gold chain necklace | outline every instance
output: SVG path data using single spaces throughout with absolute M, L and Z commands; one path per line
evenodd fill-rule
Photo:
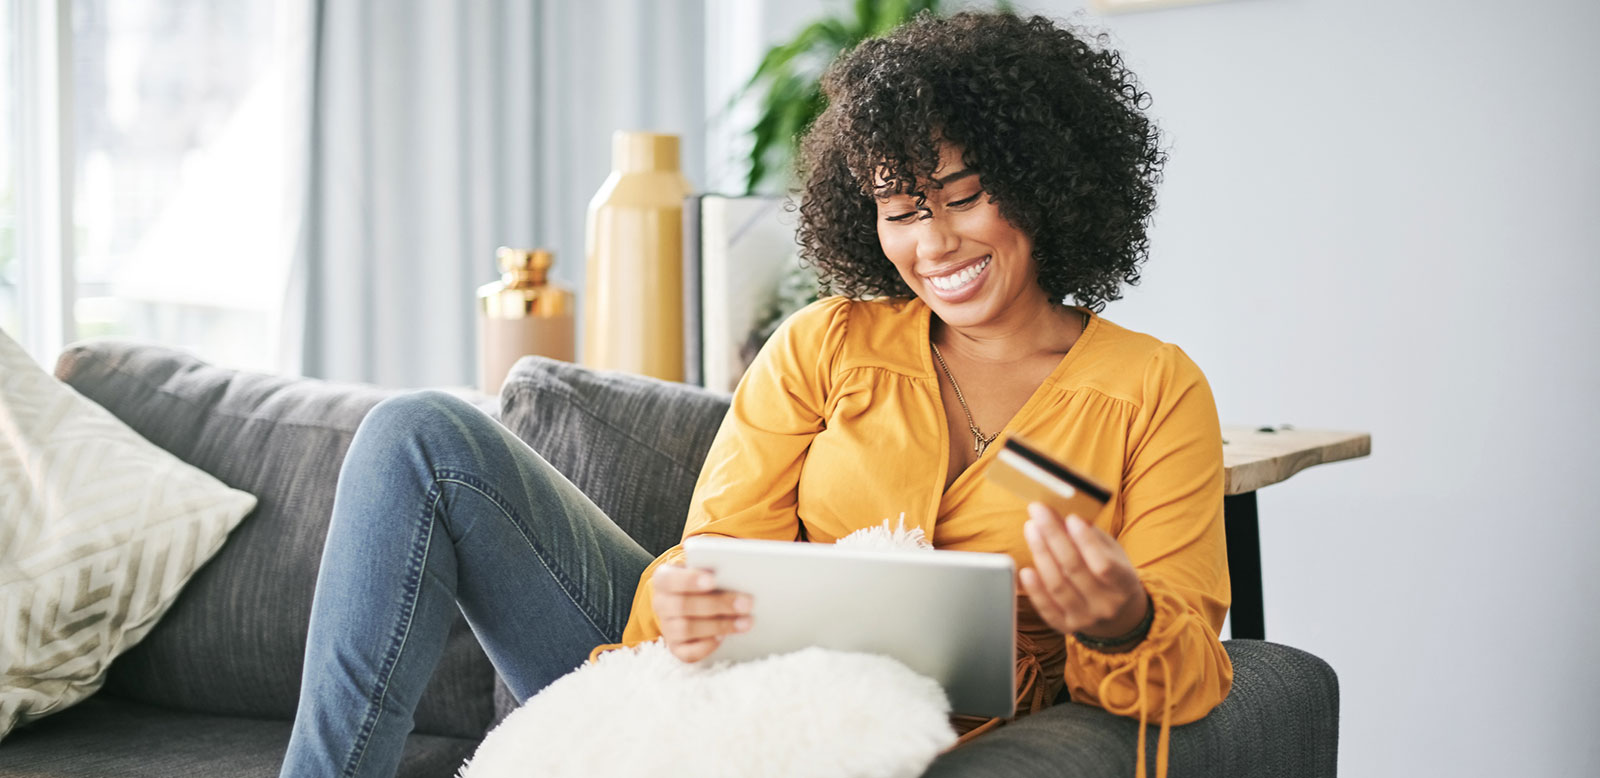
M 961 390 L 936 344 L 930 340 L 930 344 L 940 367 L 949 380 L 966 417 L 970 431 L 974 439 L 974 449 L 976 456 L 981 457 L 985 450 L 998 436 L 999 432 L 985 437 L 976 425 L 967 403 Z M 1081 318 L 1080 337 L 1087 329 L 1090 319 L 1089 313 L 1078 309 Z
M 974 439 L 974 450 L 976 456 L 981 457 L 986 449 L 998 435 L 999 431 L 986 437 L 976 425 L 972 415 L 961 390 L 936 344 L 930 342 L 935 356 L 941 368 L 949 380 L 966 417 L 970 431 Z

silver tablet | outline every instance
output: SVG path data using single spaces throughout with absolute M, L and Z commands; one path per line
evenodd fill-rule
M 1015 688 L 1015 580 L 1013 560 L 1008 555 L 957 551 L 888 551 L 842 548 L 824 544 L 695 536 L 685 541 L 687 567 L 713 570 L 720 589 L 749 593 L 753 601 L 751 631 L 727 636 L 708 660 L 750 660 L 811 646 L 888 655 L 943 685 L 955 713 L 999 717 L 1013 716 Z

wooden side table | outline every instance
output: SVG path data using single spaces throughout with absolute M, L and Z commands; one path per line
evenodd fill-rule
M 1228 562 L 1232 587 L 1231 636 L 1235 638 L 1265 639 L 1259 532 L 1256 493 L 1261 488 L 1285 480 L 1294 474 L 1311 466 L 1370 455 L 1370 435 L 1366 433 L 1295 429 L 1290 427 L 1256 427 L 1223 425 L 1225 487 L 1224 512 Z

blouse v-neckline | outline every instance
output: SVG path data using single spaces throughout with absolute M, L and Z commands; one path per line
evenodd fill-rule
M 940 443 L 938 464 L 934 469 L 935 497 L 932 514 L 936 519 L 947 499 L 972 481 L 974 471 L 1001 446 L 990 445 L 945 488 L 944 484 L 950 463 L 951 444 L 948 421 L 945 412 L 937 368 L 933 361 L 931 334 L 931 309 L 919 298 L 913 298 L 916 305 L 920 306 L 917 332 L 920 337 L 920 362 L 926 377 L 931 377 L 931 393 L 937 417 Z M 996 435 L 997 443 L 1007 437 L 1020 420 L 1026 419 L 1044 399 L 1046 388 L 1059 379 L 1099 328 L 1100 318 L 1090 310 L 1078 308 L 1087 315 L 1088 321 L 1075 342 Z M 932 526 L 924 529 L 932 538 Z

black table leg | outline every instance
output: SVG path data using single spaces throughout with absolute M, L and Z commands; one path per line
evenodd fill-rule
M 1230 614 L 1231 638 L 1265 639 L 1260 547 L 1256 494 L 1252 491 L 1225 497 L 1224 504 L 1227 554 L 1232 590 L 1232 602 Z

